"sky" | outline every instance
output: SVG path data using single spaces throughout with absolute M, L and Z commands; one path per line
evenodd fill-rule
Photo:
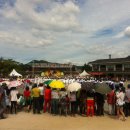
M 11 58 L 15 60 L 23 63 L 27 63 L 33 60 L 46 60 L 50 62 L 65 63 L 71 63 L 77 65 L 82 65 L 89 62 L 99 59 L 107 59 L 110 53 L 112 58 L 120 58 L 127 57 L 130 53 L 130 0 L 0 0 L 0 57 Z

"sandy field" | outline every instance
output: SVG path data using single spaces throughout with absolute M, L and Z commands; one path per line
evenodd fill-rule
M 130 117 L 128 117 L 126 121 L 123 121 L 118 119 L 117 120 L 115 116 L 110 116 L 106 115 L 101 117 L 93 116 L 95 117 L 82 117 L 78 115 L 75 116 L 77 117 L 66 116 L 68 117 L 60 116 L 54 116 L 47 113 L 41 114 L 40 115 L 36 114 L 28 113 L 24 112 L 20 112 L 16 115 L 8 115 L 8 118 L 6 119 L 0 120 L 0 130 L 130 130 Z
M 30 112 L 30 113 L 23 112 L 19 112 L 18 114 L 11 115 L 9 114 L 7 118 L 2 120 L 0 120 L 0 130 L 130 130 L 130 117 L 128 117 L 126 121 L 123 121 L 118 119 L 114 116 L 108 116 L 106 113 L 105 116 L 99 117 L 100 116 L 88 117 L 82 117 L 78 115 L 75 116 L 77 117 L 66 116 L 68 117 L 60 116 L 53 116 L 47 113 L 43 113 L 39 115 L 35 114 L 35 115 Z M 126 87 L 130 82 L 126 82 L 125 85 Z M 107 105 L 105 105 L 105 109 L 107 112 Z

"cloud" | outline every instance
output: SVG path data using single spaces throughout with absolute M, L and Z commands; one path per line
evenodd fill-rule
M 130 26 L 126 28 L 124 32 L 126 36 L 130 37 Z
M 99 30 L 101 30 L 105 28 L 113 28 L 120 23 L 127 20 L 129 17 L 130 8 L 129 7 L 129 0 L 124 1 L 120 0 L 118 0 L 118 2 L 115 0 L 116 1 L 110 0 L 99 0 L 97 1 L 87 0 L 83 7 L 82 6 L 81 12 L 83 12 L 80 17 L 84 20 L 81 20 L 81 21 L 87 30 L 92 34 Z M 85 18 L 83 17 L 86 16 Z
M 121 38 L 126 37 L 124 36 L 130 37 L 130 26 L 126 27 L 123 31 L 119 32 L 116 36 L 113 37 L 117 38 Z
M 1 41 L 6 42 L 4 43 L 12 44 L 16 46 L 35 48 L 33 47 L 39 47 L 48 46 L 48 45 L 53 43 L 53 39 L 48 36 L 47 38 L 42 38 L 38 39 L 27 33 L 21 31 L 19 32 L 4 32 L 0 31 L 0 37 Z M 22 35 L 23 34 L 25 35 Z
M 61 32 L 72 31 L 77 33 L 78 32 L 82 32 L 77 16 L 78 15 L 80 11 L 79 7 L 72 2 L 73 1 L 68 1 L 62 4 L 56 3 L 58 2 L 53 2 L 49 5 L 50 2 L 49 2 L 45 0 L 36 0 L 38 1 L 32 0 L 27 0 L 29 1 L 23 0 L 17 0 L 14 5 L 15 6 L 9 6 L 9 5 L 3 8 L 0 12 L 1 16 L 2 14 L 2 19 L 6 20 L 6 24 L 8 25 L 12 23 L 13 29 L 14 30 L 11 29 L 4 33 L 4 29 L 1 33 L 2 40 L 9 42 L 11 42 L 11 44 L 15 44 L 20 45 L 31 47 L 39 47 L 49 45 L 55 42 L 53 41 L 56 40 L 55 35 L 57 35 L 56 32 L 61 33 Z M 47 6 L 45 9 L 38 11 L 35 9 L 40 6 L 38 5 L 40 4 L 44 9 L 44 4 L 48 5 L 48 9 Z M 3 25 L 6 29 L 6 26 L 4 22 Z
M 119 33 L 115 36 L 113 37 L 116 38 L 123 38 L 125 36 L 124 33 L 125 32 L 121 32 Z
M 61 62 L 70 61 L 74 63 L 85 63 L 92 60 L 104 58 L 108 58 L 108 54 L 112 54 L 113 57 L 125 56 L 128 54 L 129 42 L 130 31 L 129 27 L 130 23 L 130 7 L 129 9 L 130 1 L 128 0 L 123 1 L 121 0 L 116 1 L 110 0 L 1 0 L 2 4 L 0 2 L 0 49 L 1 55 L 5 56 L 3 49 L 8 50 L 8 55 L 14 57 L 25 60 L 27 56 L 27 58 L 33 57 L 37 59 L 44 59 L 55 62 Z
M 77 19 L 76 16 L 80 11 L 79 7 L 74 4 L 73 2 L 69 1 L 65 2 L 67 3 L 61 4 L 55 3 L 51 4 L 51 6 L 44 11 L 38 12 L 34 9 L 40 4 L 38 3 L 42 1 L 27 0 L 29 1 L 23 0 L 17 0 L 15 4 L 15 7 L 10 7 L 9 5 L 7 9 L 7 7 L 2 11 L 3 17 L 7 18 L 8 19 L 12 19 L 25 24 L 29 22 L 32 26 L 36 26 L 36 27 L 44 29 L 48 29 L 56 31 L 75 30 L 79 28 L 79 24 Z

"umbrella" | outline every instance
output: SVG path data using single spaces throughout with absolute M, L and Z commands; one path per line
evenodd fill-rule
M 28 79 L 26 79 L 25 81 L 26 83 L 30 83 L 32 82 Z
M 130 81 L 126 81 L 125 83 L 124 81 L 124 87 L 127 88 L 130 83 Z
M 11 81 L 8 86 L 9 89 L 13 87 L 17 87 L 23 84 L 22 83 L 21 81 L 13 80 L 15 81 Z
M 92 89 L 94 89 L 95 84 L 92 82 L 83 82 L 81 85 L 81 89 L 88 91 L 92 91 Z
M 1 83 L 0 81 L 1 86 L 3 84 L 9 85 L 11 83 L 8 81 L 3 81 Z
M 69 84 L 67 90 L 68 88 L 68 91 L 72 92 L 75 91 L 79 91 L 77 90 L 81 89 L 81 84 L 77 82 L 72 82 L 74 83 Z
M 48 85 L 54 80 L 47 80 L 43 82 L 45 83 L 44 84 Z
M 110 92 L 111 92 L 111 88 L 105 83 L 98 83 L 96 84 L 94 90 L 95 88 L 95 92 L 97 92 L 101 94 L 106 94 Z
M 62 81 L 58 80 L 54 80 L 48 85 L 52 88 L 60 88 L 58 89 L 63 88 L 65 87 L 65 85 Z

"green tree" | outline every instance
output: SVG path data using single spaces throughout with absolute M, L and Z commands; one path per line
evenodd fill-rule
M 83 70 L 87 71 L 91 71 L 92 70 L 91 66 L 85 63 L 83 67 L 82 68 L 82 72 Z

